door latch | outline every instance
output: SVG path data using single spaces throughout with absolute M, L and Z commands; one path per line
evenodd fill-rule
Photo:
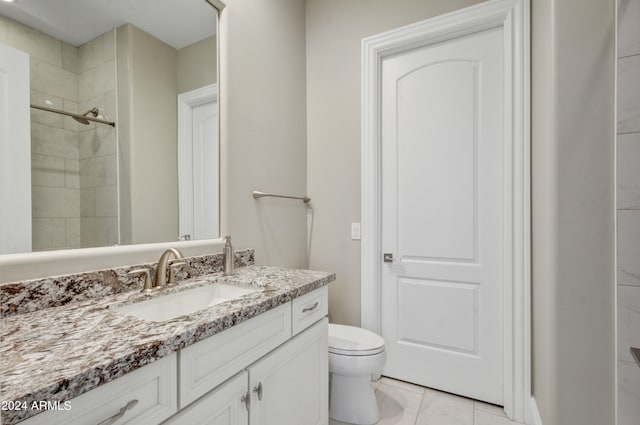
M 394 261 L 392 253 L 384 253 L 383 256 L 383 261 L 386 262 L 392 262 Z

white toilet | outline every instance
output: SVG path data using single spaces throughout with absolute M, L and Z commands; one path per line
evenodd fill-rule
M 329 406 L 331 419 L 359 425 L 372 425 L 379 421 L 379 412 L 372 384 L 372 376 L 379 375 L 386 361 L 385 342 L 383 338 L 370 331 L 355 327 L 333 324 L 329 324 L 328 338 L 329 356 L 329 369 L 331 376 L 331 382 Z

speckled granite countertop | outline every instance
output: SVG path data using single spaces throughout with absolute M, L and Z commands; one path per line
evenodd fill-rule
M 0 354 L 0 383 L 3 401 L 26 401 L 29 405 L 34 401 L 65 401 L 185 347 L 211 336 L 336 280 L 334 273 L 260 266 L 249 266 L 237 269 L 235 276 L 224 277 L 219 273 L 196 277 L 184 281 L 173 287 L 148 294 L 129 292 L 105 297 L 99 300 L 85 301 L 9 317 L 2 319 Z M 263 290 L 246 295 L 237 300 L 224 303 L 164 322 L 150 322 L 115 312 L 115 307 L 219 281 L 263 288 Z M 2 425 L 12 425 L 34 414 L 30 411 L 2 411 Z

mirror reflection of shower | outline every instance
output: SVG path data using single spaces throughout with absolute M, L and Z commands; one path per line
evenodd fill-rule
M 92 114 L 94 118 L 98 118 L 99 111 L 97 107 L 93 107 L 93 108 L 89 110 L 82 114 L 83 117 L 85 117 L 89 114 Z M 90 121 L 85 118 L 75 116 L 72 118 L 78 122 L 84 125 L 89 125 Z

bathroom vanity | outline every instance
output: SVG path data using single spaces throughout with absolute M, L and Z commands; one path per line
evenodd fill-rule
M 136 290 L 5 317 L 2 332 L 2 425 L 81 424 L 189 424 L 216 421 L 227 424 L 315 425 L 328 423 L 327 284 L 336 278 L 332 273 L 249 265 L 239 268 L 234 276 L 225 277 L 218 273 L 202 274 L 148 294 Z M 130 306 L 164 297 L 172 297 L 220 283 L 251 289 L 231 300 L 219 300 L 213 306 L 158 322 L 139 318 Z

